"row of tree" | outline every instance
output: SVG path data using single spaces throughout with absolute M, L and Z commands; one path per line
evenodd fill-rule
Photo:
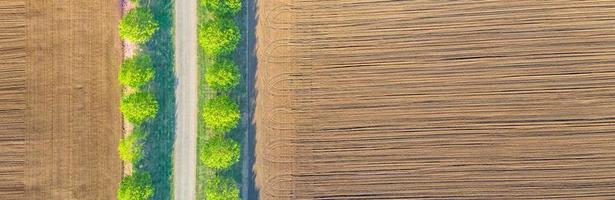
M 125 162 L 130 163 L 133 167 L 133 173 L 123 177 L 118 190 L 117 195 L 118 200 L 147 200 L 154 194 L 154 190 L 151 177 L 149 173 L 143 171 L 139 171 L 134 165 L 137 162 L 143 157 L 143 150 L 145 134 L 138 128 L 143 122 L 153 118 L 157 115 L 158 109 L 158 103 L 152 92 L 148 91 L 145 87 L 155 77 L 155 70 L 150 56 L 143 52 L 137 52 L 133 57 L 124 60 L 120 67 L 118 77 L 119 81 L 128 91 L 122 98 L 120 104 L 120 110 L 127 121 L 134 125 L 133 133 L 129 133 L 119 142 L 118 151 L 121 159 Z M 121 38 L 129 42 L 136 44 L 143 44 L 150 40 L 153 35 L 158 29 L 158 23 L 149 9 L 138 7 L 129 11 L 122 19 L 119 24 L 119 33 Z M 137 0 L 130 1 L 138 4 Z
M 199 26 L 198 43 L 212 63 L 206 67 L 204 80 L 208 87 L 215 91 L 216 96 L 207 100 L 202 109 L 202 120 L 208 130 L 209 136 L 204 144 L 199 144 L 199 160 L 208 168 L 214 170 L 215 174 L 207 177 L 204 190 L 206 200 L 227 200 L 240 199 L 237 183 L 230 177 L 226 177 L 221 172 L 227 169 L 240 160 L 240 146 L 238 142 L 226 136 L 227 133 L 238 126 L 241 114 L 238 104 L 229 95 L 230 91 L 238 85 L 241 78 L 237 64 L 228 57 L 236 48 L 241 37 L 239 28 L 233 18 L 241 8 L 241 0 L 201 0 L 200 2 L 207 11 L 209 17 Z

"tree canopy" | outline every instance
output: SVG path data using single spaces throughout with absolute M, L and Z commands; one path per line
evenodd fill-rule
M 154 191 L 151 178 L 149 174 L 144 172 L 134 172 L 132 175 L 124 177 L 121 182 L 119 188 L 117 195 L 118 200 L 147 200 L 153 195 Z
M 218 15 L 228 15 L 226 14 L 235 15 L 241 8 L 241 0 L 201 0 L 201 2 L 210 12 L 214 12 Z
M 240 198 L 239 193 L 239 189 L 236 183 L 232 179 L 223 177 L 216 175 L 207 178 L 205 189 L 205 196 L 207 200 L 239 200 Z
M 232 100 L 227 96 L 218 96 L 211 99 L 206 102 L 203 111 L 203 118 L 206 126 L 212 130 L 216 132 L 225 132 L 229 131 L 237 126 L 240 118 L 240 111 L 238 105 Z
M 209 86 L 215 90 L 224 91 L 231 89 L 238 85 L 240 78 L 240 74 L 236 64 L 231 61 L 227 59 L 221 59 L 212 65 L 207 68 L 205 75 L 205 80 Z
M 137 129 L 135 129 L 132 133 L 121 139 L 118 148 L 119 155 L 120 157 L 123 161 L 133 163 L 141 159 L 143 154 L 143 145 L 140 141 L 143 135 L 142 132 Z
M 155 72 L 150 56 L 146 54 L 137 54 L 131 58 L 127 59 L 121 64 L 120 71 L 118 76 L 120 83 L 126 86 L 135 87 L 139 87 L 144 85 L 154 78 Z
M 127 40 L 135 43 L 140 44 L 147 42 L 153 35 L 159 27 L 159 23 L 155 20 L 151 10 L 144 8 L 139 7 L 129 11 L 122 19 L 119 24 L 119 31 L 120 37 Z
M 213 169 L 225 169 L 229 167 L 235 163 L 239 161 L 240 151 L 239 144 L 235 141 L 231 139 L 227 139 L 221 136 L 215 136 L 207 141 L 203 146 L 201 150 L 200 159 L 204 164 L 206 166 Z
M 136 92 L 123 97 L 120 103 L 120 110 L 128 121 L 134 124 L 140 124 L 144 121 L 151 118 L 155 117 L 158 111 L 158 103 L 152 94 L 148 92 Z
M 222 55 L 226 55 L 234 51 L 240 39 L 240 34 L 239 29 L 233 20 L 227 19 L 219 19 L 217 20 L 209 21 L 201 26 L 198 37 L 199 43 L 204 50 L 206 54 L 212 57 L 216 57 Z

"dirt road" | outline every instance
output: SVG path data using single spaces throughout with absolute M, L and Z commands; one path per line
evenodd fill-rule
M 174 198 L 178 200 L 188 200 L 195 199 L 196 171 L 196 147 L 197 113 L 197 43 L 196 39 L 197 21 L 197 1 L 193 0 L 175 0 L 175 9 L 176 13 L 175 20 L 176 30 L 175 35 L 176 63 L 176 74 L 177 78 L 176 97 L 177 114 L 176 135 L 174 157 Z

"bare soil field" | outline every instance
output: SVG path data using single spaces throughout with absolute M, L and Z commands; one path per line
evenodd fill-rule
M 117 71 L 122 52 L 116 29 L 121 12 L 118 1 L 99 0 L 89 1 L 27 0 L 0 0 L 0 199 L 26 199 L 30 200 L 45 199 L 115 199 L 116 190 L 122 174 L 122 165 L 116 150 L 118 141 L 121 136 L 122 119 L 118 109 L 120 90 L 117 80 Z
M 259 0 L 257 4 L 256 47 L 257 56 L 255 125 L 256 133 L 256 157 L 254 169 L 261 199 L 560 199 L 607 199 L 615 196 L 615 46 L 615 1 L 392 1 L 358 0 L 322 1 Z
M 26 127 L 25 120 L 26 108 L 25 87 L 26 83 L 25 70 L 26 61 L 25 57 L 26 53 L 25 42 L 25 16 L 26 11 L 24 2 L 14 1 L 0 0 L 0 199 L 19 199 L 24 197 L 25 189 L 23 180 L 25 179 L 24 173 L 26 134 L 25 135 Z

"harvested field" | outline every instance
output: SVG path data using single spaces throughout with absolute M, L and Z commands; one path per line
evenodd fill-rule
M 615 193 L 615 67 L 615 1 L 392 1 L 358 0 L 324 1 L 302 0 L 259 0 L 257 4 L 257 91 L 255 116 L 256 148 L 255 175 L 261 199 L 504 199 L 613 198 Z
M 25 70 L 26 62 L 25 33 L 26 15 L 25 2 L 0 0 L 0 199 L 18 199 L 23 198 L 25 193 L 24 178 L 24 173 L 26 134 L 25 135 L 26 127 L 25 121 L 26 109 L 26 100 L 25 93 L 26 77 Z
M 117 68 L 121 60 L 121 48 L 116 29 L 120 14 L 119 1 L 96 0 L 92 1 L 82 1 L 0 0 L 0 199 L 26 199 L 30 200 L 45 199 L 115 199 L 115 193 L 122 174 L 122 166 L 116 151 L 118 141 L 121 136 L 122 120 L 118 109 L 120 90 L 117 80 Z

